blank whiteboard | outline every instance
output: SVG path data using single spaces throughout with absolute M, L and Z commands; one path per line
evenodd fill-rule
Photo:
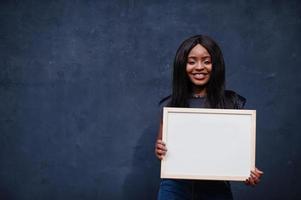
M 213 109 L 185 108 L 171 108 L 165 107 L 163 113 L 163 134 L 162 140 L 166 143 L 167 151 L 166 155 L 161 162 L 161 178 L 194 179 L 219 180 L 230 180 L 245 181 L 250 175 L 250 171 L 255 169 L 255 148 L 256 126 L 256 110 Z

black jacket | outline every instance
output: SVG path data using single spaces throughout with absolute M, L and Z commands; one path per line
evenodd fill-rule
M 247 99 L 242 96 L 233 91 L 229 90 L 225 90 L 224 99 L 225 109 L 243 109 Z M 165 103 L 171 100 L 171 95 L 168 96 L 162 99 L 159 103 L 159 105 L 162 105 L 165 101 Z
M 225 108 L 228 109 L 243 109 L 246 102 L 246 98 L 245 98 L 241 96 L 235 92 L 230 90 L 225 90 Z

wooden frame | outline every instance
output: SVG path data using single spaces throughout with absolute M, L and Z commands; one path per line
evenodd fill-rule
M 255 151 L 256 129 L 256 110 L 213 109 L 185 108 L 171 108 L 165 107 L 163 113 L 163 136 L 162 140 L 166 143 L 167 150 L 167 154 L 161 162 L 161 178 L 192 179 L 221 180 L 229 180 L 244 181 L 249 177 L 250 171 L 255 169 Z

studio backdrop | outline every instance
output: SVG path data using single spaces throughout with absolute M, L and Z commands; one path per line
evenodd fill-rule
M 154 155 L 154 146 L 158 128 L 160 112 L 158 101 L 171 93 L 172 62 L 177 48 L 185 38 L 198 34 L 209 35 L 217 41 L 223 51 L 226 64 L 226 77 L 227 89 L 234 90 L 247 99 L 246 108 L 257 110 L 256 165 L 265 172 L 260 184 L 254 188 L 245 186 L 243 182 L 232 182 L 232 188 L 235 199 L 300 199 L 301 137 L 300 131 L 301 67 L 300 53 L 301 9 L 300 1 L 273 1 L 269 0 L 253 1 L 221 1 L 199 0 L 190 1 L 172 0 L 163 1 L 105 0 L 53 0 L 49 1 L 17 0 L 1 0 L 0 6 L 0 200 L 30 200 L 34 199 L 53 200 L 71 199 L 76 200 L 102 199 L 107 200 L 132 200 L 136 199 L 155 200 L 160 181 L 160 163 Z

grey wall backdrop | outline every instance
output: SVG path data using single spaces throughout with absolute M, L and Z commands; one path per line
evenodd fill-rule
M 71 0 L 33 1 L 1 0 L 0 9 L 0 199 L 10 200 L 97 199 L 155 199 L 159 183 L 159 163 L 153 154 L 158 122 L 158 101 L 170 93 L 171 67 L 175 51 L 184 38 L 197 34 L 211 35 L 220 45 L 224 53 L 227 70 L 227 88 L 235 90 L 248 99 L 247 108 L 257 109 L 257 166 L 265 172 L 262 182 L 255 188 L 248 187 L 241 183 L 232 183 L 235 199 L 301 199 L 300 185 L 301 151 L 300 138 L 301 61 L 300 57 L 301 7 L 300 1 L 246 1 L 182 1 L 178 0 L 156 1 L 123 1 Z

